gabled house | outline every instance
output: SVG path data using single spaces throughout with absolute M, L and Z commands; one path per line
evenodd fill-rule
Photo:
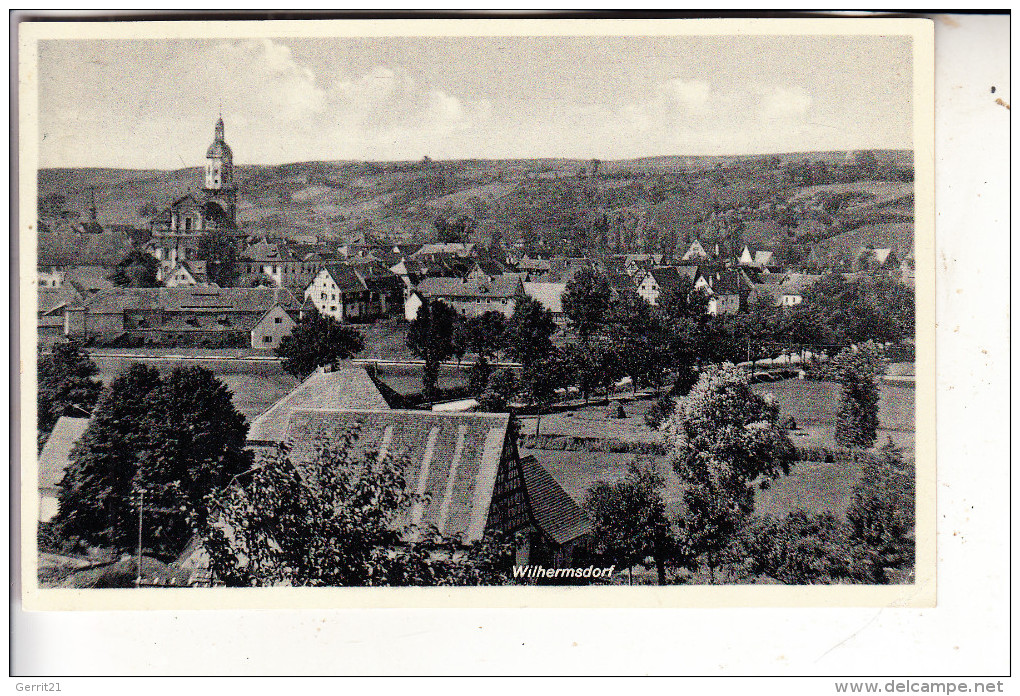
M 321 269 L 303 293 L 314 305 L 320 314 L 331 317 L 342 323 L 359 322 L 368 322 L 393 313 L 402 306 L 404 293 L 400 278 L 374 261 L 366 264 L 330 264 Z
M 562 305 L 562 297 L 566 288 L 566 283 L 536 282 L 524 282 L 523 287 L 526 295 L 535 300 L 551 313 L 554 320 L 558 325 L 565 325 L 566 319 Z
M 297 317 L 299 310 L 289 309 L 277 304 L 272 307 L 260 318 L 251 331 L 251 345 L 252 349 L 271 350 L 279 347 L 281 341 L 285 336 L 289 336 L 297 324 Z
M 267 410 L 252 421 L 246 438 L 250 447 L 260 447 L 276 445 L 284 442 L 291 413 L 296 410 L 320 409 L 331 410 L 348 409 L 377 411 L 389 409 L 389 405 L 365 368 L 348 361 L 343 361 L 335 365 L 319 368 Z
M 192 260 L 194 261 L 180 261 L 172 271 L 165 275 L 164 284 L 168 288 L 179 287 L 207 287 L 216 285 L 210 282 L 207 273 L 206 261 Z
M 701 242 L 695 238 L 692 241 L 689 247 L 681 257 L 681 260 L 686 261 L 708 260 L 710 256 Z
M 681 277 L 676 268 L 672 267 L 659 267 L 648 270 L 637 287 L 637 294 L 652 306 L 658 306 L 660 299 L 665 295 L 678 291 L 681 286 Z
M 474 281 L 460 278 L 430 277 L 421 281 L 405 303 L 405 319 L 413 322 L 424 300 L 440 300 L 450 306 L 460 315 L 466 317 L 478 316 L 489 311 L 497 311 L 508 317 L 512 315 L 519 300 L 525 296 L 524 285 L 517 276 L 504 276 L 490 281 Z
M 121 288 L 84 298 L 79 306 L 69 307 L 67 311 L 68 334 L 81 338 L 96 337 L 105 340 L 126 336 L 152 342 L 177 341 L 229 340 L 240 345 L 248 345 L 252 329 L 275 304 L 288 309 L 297 309 L 297 301 L 288 290 L 280 288 L 222 288 L 178 287 L 174 288 Z
M 323 448 L 353 439 L 349 447 L 370 457 L 389 456 L 403 464 L 409 489 L 422 496 L 425 501 L 413 507 L 403 523 L 407 540 L 421 539 L 430 528 L 466 547 L 480 541 L 487 530 L 509 533 L 522 532 L 524 540 L 517 553 L 517 564 L 570 565 L 572 547 L 591 530 L 583 513 L 547 472 L 536 471 L 537 463 L 522 464 L 516 445 L 516 426 L 510 414 L 431 412 L 432 411 L 293 409 L 284 430 L 290 458 L 298 471 Z

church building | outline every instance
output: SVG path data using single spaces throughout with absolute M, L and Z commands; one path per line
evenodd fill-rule
M 202 189 L 190 192 L 176 200 L 152 221 L 151 251 L 160 262 L 158 277 L 160 281 L 171 275 L 182 262 L 199 260 L 199 242 L 202 236 L 213 230 L 222 230 L 240 243 L 243 233 L 239 232 L 236 220 L 237 192 L 233 174 L 233 154 L 224 137 L 224 123 L 221 116 L 216 122 L 213 142 L 207 150 Z

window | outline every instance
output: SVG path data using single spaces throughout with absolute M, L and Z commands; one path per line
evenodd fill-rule
M 273 339 L 273 337 L 269 335 L 265 335 L 267 336 L 263 336 L 263 343 L 272 343 Z
M 281 324 L 282 322 L 282 317 L 275 317 L 274 319 L 274 323 L 277 324 Z
M 330 307 L 330 311 L 334 312 L 336 311 L 336 307 L 335 305 Z

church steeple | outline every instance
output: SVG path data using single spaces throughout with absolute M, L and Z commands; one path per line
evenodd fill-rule
M 224 123 L 221 115 L 215 124 L 214 140 L 206 152 L 205 178 L 204 187 L 207 191 L 233 190 L 233 182 L 232 151 L 225 141 L 224 136 Z

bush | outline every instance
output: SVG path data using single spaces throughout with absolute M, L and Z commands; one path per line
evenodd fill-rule
M 661 396 L 646 413 L 644 417 L 645 423 L 651 428 L 655 430 L 659 429 L 663 423 L 671 417 L 676 407 L 676 399 L 670 394 L 666 394 Z
M 797 430 L 797 425 L 795 419 L 791 416 L 783 416 L 780 421 L 780 427 L 787 430 Z

